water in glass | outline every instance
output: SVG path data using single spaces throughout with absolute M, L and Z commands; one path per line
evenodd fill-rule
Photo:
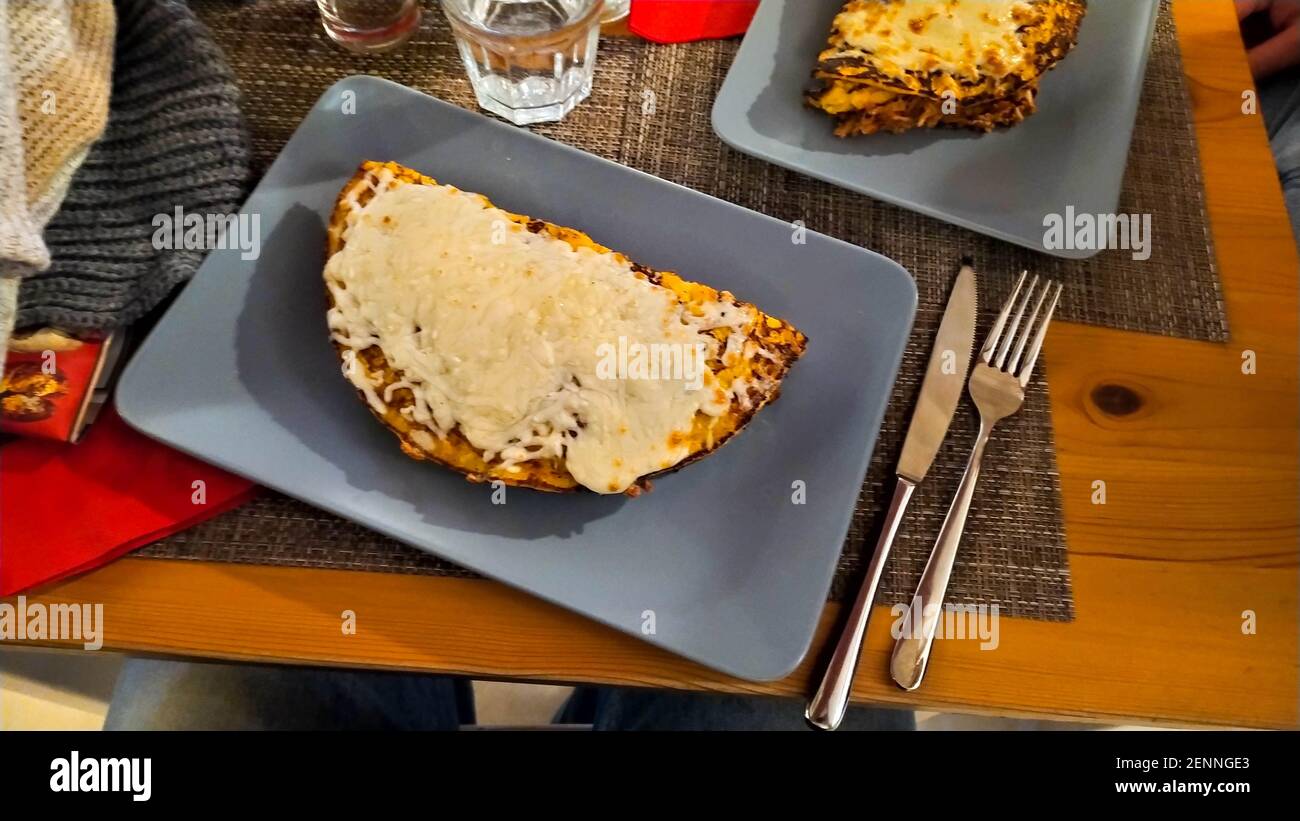
M 480 106 L 518 125 L 559 120 L 590 94 L 597 50 L 603 0 L 443 0 L 443 7 L 455 33 L 457 44 Z

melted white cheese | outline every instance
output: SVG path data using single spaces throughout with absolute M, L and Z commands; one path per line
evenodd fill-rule
M 971 74 L 976 70 L 997 77 L 1005 76 L 1022 67 L 1029 56 L 1016 31 L 1030 4 L 1022 0 L 866 0 L 848 8 L 836 17 L 835 28 L 844 35 L 847 46 L 871 54 L 902 70 L 924 73 L 938 71 L 961 75 Z
M 641 476 L 678 464 L 691 450 L 684 440 L 698 411 L 717 417 L 728 410 L 732 397 L 719 388 L 713 374 L 661 373 L 657 379 L 611 378 L 600 362 L 621 343 L 680 345 L 692 351 L 703 342 L 708 360 L 743 345 L 742 329 L 755 318 L 751 309 L 739 309 L 728 300 L 708 306 L 699 317 L 680 304 L 671 291 L 640 279 L 620 256 L 573 247 L 548 235 L 531 233 L 476 195 L 445 186 L 404 184 L 388 189 L 389 176 L 380 175 L 379 194 L 349 215 L 344 248 L 327 262 L 325 277 L 335 303 L 327 318 L 334 339 L 345 347 L 344 373 L 376 410 L 383 411 L 399 386 L 415 395 L 406 417 L 442 438 L 456 428 L 491 463 L 509 468 L 530 460 L 561 457 L 577 482 L 599 493 L 623 492 Z M 377 344 L 403 381 L 384 390 L 368 381 L 356 353 Z M 726 347 L 706 330 L 729 328 Z

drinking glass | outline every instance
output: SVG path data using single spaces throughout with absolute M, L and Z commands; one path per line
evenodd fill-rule
M 517 125 L 560 120 L 591 92 L 604 0 L 442 0 L 442 6 L 451 26 L 479 106 Z
M 324 28 L 328 36 L 345 49 L 361 53 L 381 52 L 399 47 L 419 28 L 420 14 L 418 0 L 317 0 Z
M 605 0 L 605 9 L 601 18 L 602 23 L 608 23 L 620 20 L 626 17 L 630 13 L 631 0 Z

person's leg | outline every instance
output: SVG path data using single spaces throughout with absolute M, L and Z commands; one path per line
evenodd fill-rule
M 803 718 L 804 704 L 801 700 L 661 691 L 582 687 L 577 689 L 555 718 L 556 723 L 590 724 L 597 730 L 809 730 Z M 893 730 L 915 730 L 914 714 L 909 711 L 854 707 L 848 711 L 840 729 L 850 731 Z
M 1298 246 L 1300 246 L 1300 71 L 1292 71 L 1268 80 L 1261 84 L 1259 90 L 1261 111 L 1264 117 L 1272 149 L 1279 173 Z
M 146 729 L 299 730 L 322 729 L 411 729 L 450 730 L 474 721 L 472 694 L 467 680 L 424 675 L 281 666 L 185 662 L 135 658 L 126 663 L 117 682 L 105 724 L 105 730 Z

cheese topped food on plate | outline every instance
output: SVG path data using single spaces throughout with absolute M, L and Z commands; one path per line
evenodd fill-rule
M 836 134 L 846 136 L 944 126 L 969 128 L 985 132 L 1020 122 L 1035 111 L 1040 78 L 1072 50 L 1087 9 L 1086 0 L 850 0 L 834 18 L 828 48 L 821 53 L 805 101 L 836 119 Z
M 441 463 L 476 481 L 492 481 L 550 491 L 586 490 L 636 495 L 653 475 L 675 469 L 720 447 L 778 394 L 782 379 L 806 346 L 806 337 L 791 325 L 713 288 L 638 265 L 578 231 L 501 210 L 480 194 L 461 191 L 394 163 L 365 162 L 340 193 L 330 223 L 324 276 L 329 298 L 328 326 L 346 376 L 377 418 L 396 434 L 406 455 Z

